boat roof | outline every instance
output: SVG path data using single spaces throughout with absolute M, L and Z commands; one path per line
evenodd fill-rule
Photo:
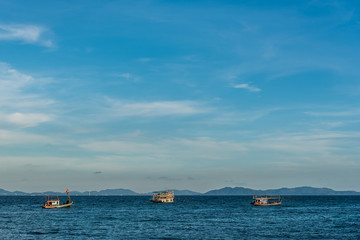
M 155 192 L 151 192 L 154 193 L 172 193 L 175 191 L 153 191 Z
M 280 197 L 280 195 L 255 195 L 254 194 L 253 199 L 260 199 L 258 200 L 263 199 L 279 199 Z

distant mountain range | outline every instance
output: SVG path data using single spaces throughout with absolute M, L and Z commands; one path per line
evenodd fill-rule
M 329 188 L 322 188 L 306 187 L 284 188 L 276 189 L 260 190 L 256 190 L 248 188 L 238 187 L 230 188 L 232 187 L 226 187 L 221 189 L 213 190 L 204 193 L 204 195 L 266 195 L 264 194 L 273 195 L 360 195 L 360 192 L 352 191 L 336 191 Z
M 329 188 L 300 187 L 290 188 L 271 189 L 265 190 L 256 190 L 248 188 L 238 187 L 230 188 L 232 187 L 220 188 L 222 189 L 212 190 L 205 193 L 201 193 L 188 190 L 174 190 L 175 195 L 204 195 L 211 196 L 228 195 L 232 196 L 239 195 L 263 195 L 267 194 L 272 195 L 360 195 L 360 192 L 352 191 L 336 191 Z M 105 189 L 107 190 L 95 191 L 87 191 L 83 192 L 75 191 L 71 191 L 71 196 L 128 196 L 145 195 L 149 195 L 152 193 L 137 193 L 131 190 L 127 189 Z M 53 196 L 60 195 L 66 195 L 66 192 L 53 192 L 49 191 L 45 192 L 39 192 L 29 193 L 18 191 L 11 192 L 0 188 L 0 196 L 41 196 L 48 195 Z
M 70 194 L 72 196 L 124 196 L 129 196 L 140 195 L 140 194 L 128 189 L 105 189 L 107 190 L 95 191 L 87 191 L 83 192 L 75 191 L 71 191 Z M 0 188 L 0 196 L 42 196 L 46 195 L 53 196 L 60 195 L 58 196 L 66 195 L 66 193 L 64 192 L 54 192 L 50 191 L 44 192 L 38 192 L 28 193 L 17 191 L 13 192 L 7 191 L 3 189 Z

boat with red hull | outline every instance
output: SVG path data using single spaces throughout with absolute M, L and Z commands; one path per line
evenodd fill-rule
M 278 206 L 282 204 L 282 201 L 280 196 L 273 196 L 265 195 L 261 196 L 255 195 L 253 197 L 253 201 L 250 203 L 253 204 L 255 206 Z
M 68 198 L 66 202 L 62 203 L 60 203 L 60 200 L 58 196 L 57 197 L 53 197 L 47 196 L 45 198 L 44 206 L 43 204 L 42 208 L 49 209 L 63 208 L 67 208 L 71 206 L 73 203 L 70 198 L 69 191 L 70 190 L 66 189 L 67 196 Z

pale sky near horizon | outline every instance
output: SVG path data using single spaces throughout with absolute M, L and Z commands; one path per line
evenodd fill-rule
M 0 188 L 8 190 L 34 191 L 97 190 L 112 188 L 127 188 L 139 192 L 167 189 L 187 189 L 202 192 L 227 186 L 239 186 L 258 189 L 305 186 L 328 187 L 338 190 L 360 190 L 360 52 L 360 2 L 331 0 L 287 1 L 87 1 L 20 1 L 0 0 Z

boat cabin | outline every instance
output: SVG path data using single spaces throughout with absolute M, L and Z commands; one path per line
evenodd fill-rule
M 46 196 L 44 206 L 59 206 L 60 204 L 60 200 L 57 196 L 55 199 L 50 199 L 50 197 L 48 196 Z

